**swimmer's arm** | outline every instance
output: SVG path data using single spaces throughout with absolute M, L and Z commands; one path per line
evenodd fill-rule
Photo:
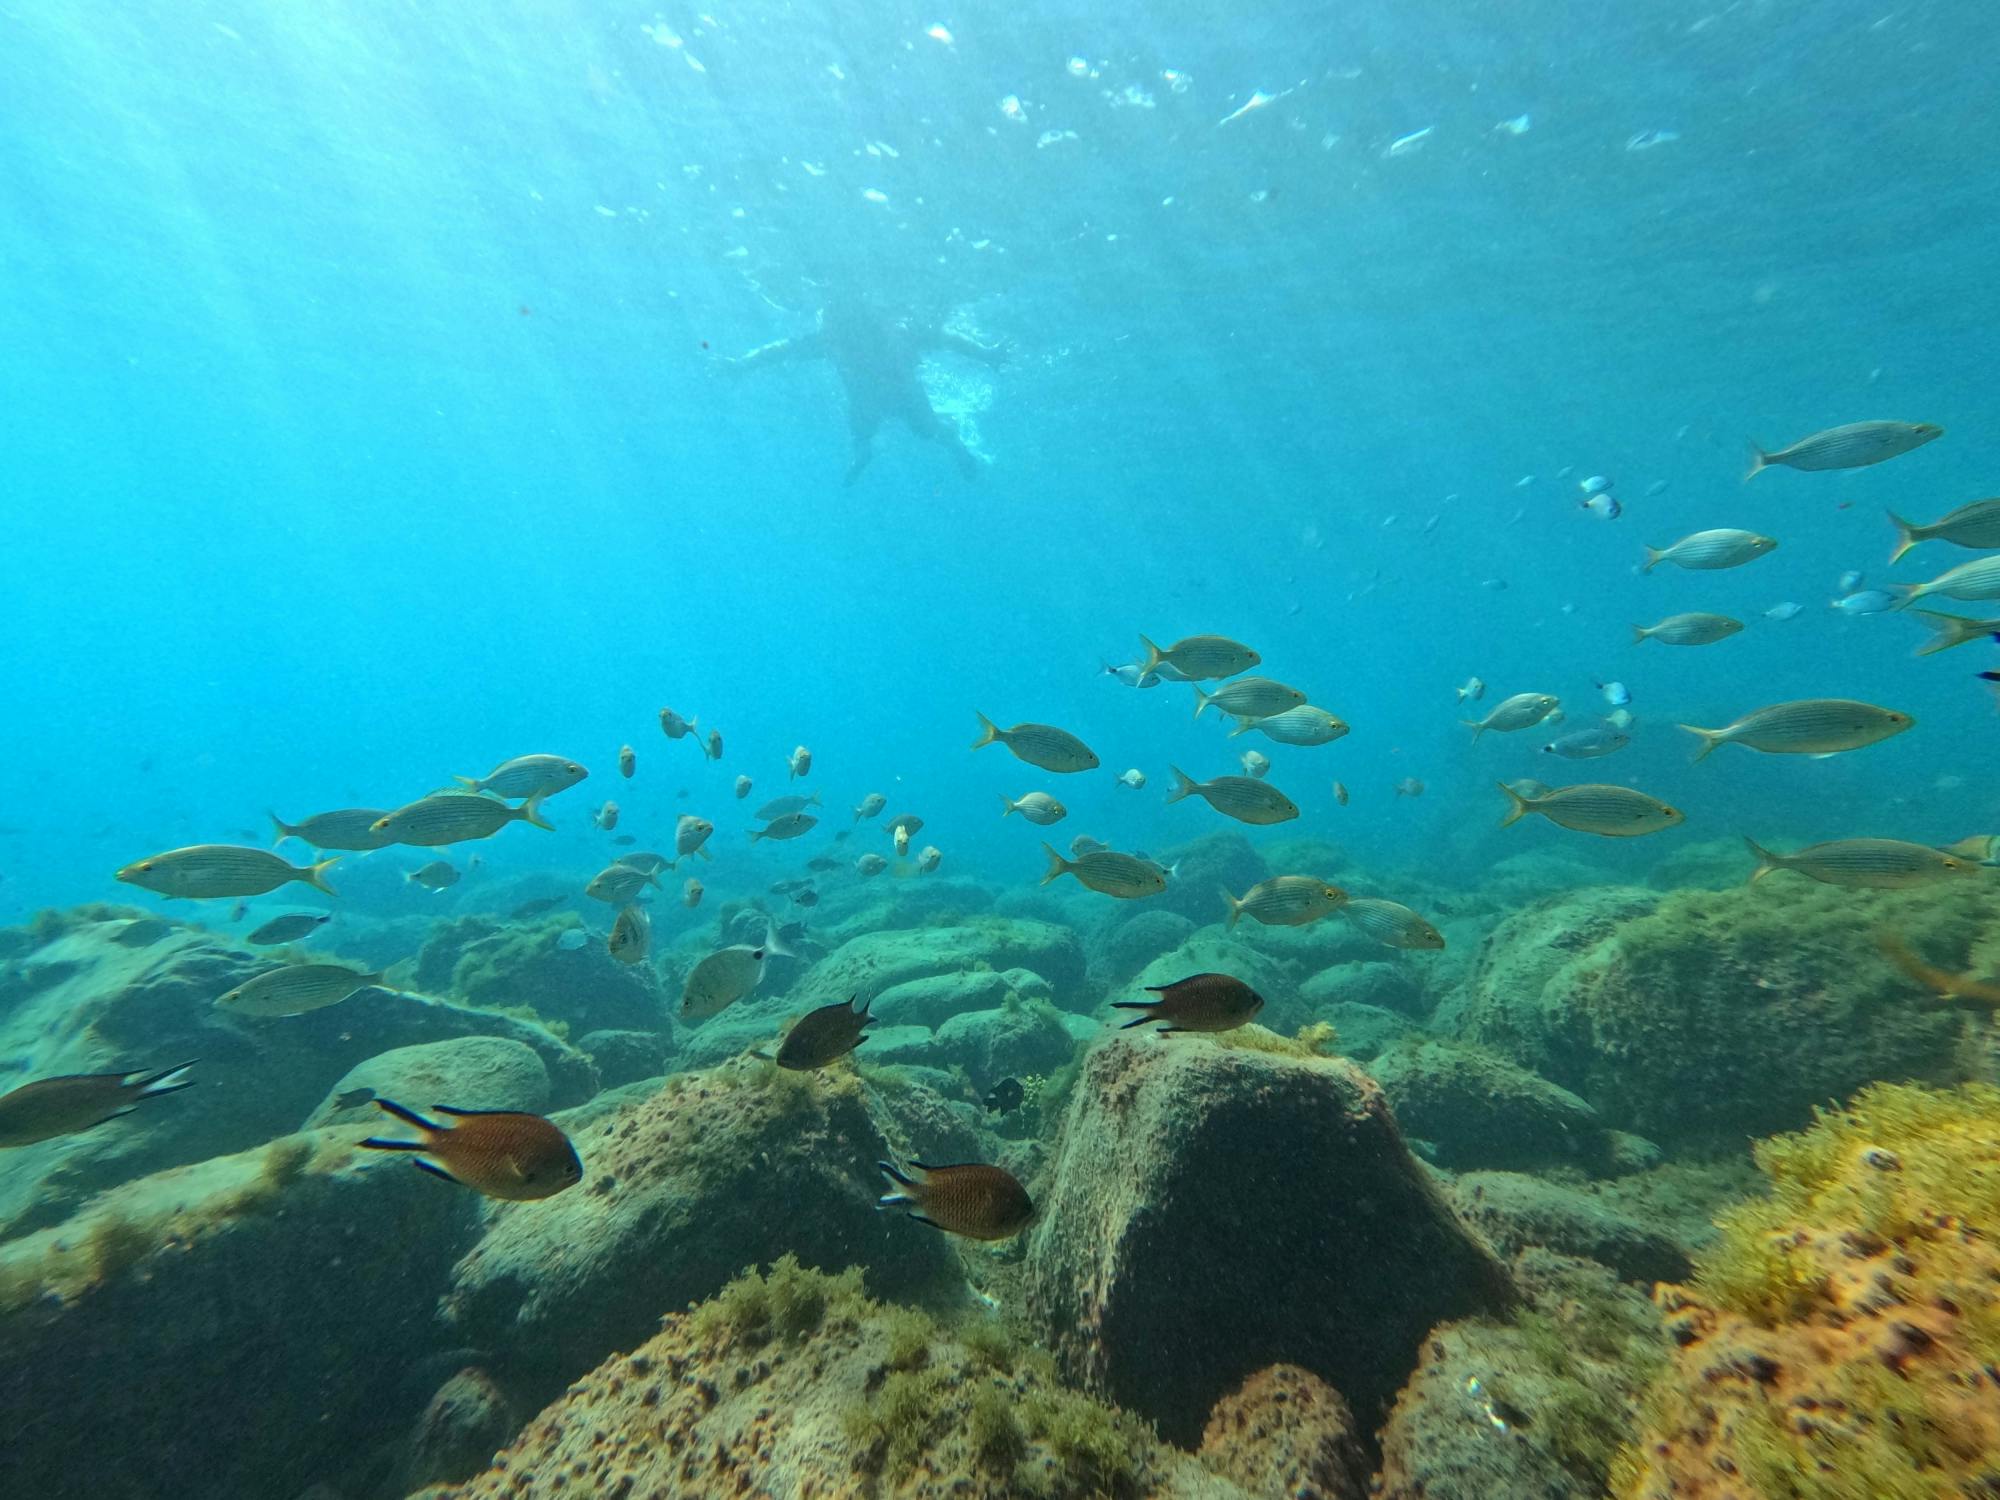
M 731 373 L 741 372 L 758 366 L 793 362 L 820 357 L 822 352 L 822 337 L 817 331 L 794 338 L 782 339 L 753 350 L 741 356 L 720 360 L 720 368 Z
M 938 335 L 937 347 L 987 364 L 996 369 L 1003 367 L 1008 361 L 1010 350 L 1004 343 L 988 346 L 956 333 L 943 332 Z

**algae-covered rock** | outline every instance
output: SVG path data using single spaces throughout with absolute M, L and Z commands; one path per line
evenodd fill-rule
M 1276 1365 L 1256 1373 L 1240 1388 L 1217 1402 L 1205 1427 L 1198 1456 L 1206 1467 L 1256 1494 L 1280 1494 L 1300 1500 L 1365 1500 L 1371 1468 L 1351 1410 L 1337 1391 L 1309 1371 L 1290 1365 Z
M 1397 1012 L 1362 1003 L 1341 1003 L 1328 1008 L 1321 1018 L 1334 1027 L 1338 1052 L 1356 1062 L 1368 1063 L 1387 1048 L 1406 1038 L 1417 1034 L 1417 1027 L 1407 1018 Z
M 1025 968 L 1045 980 L 1060 1004 L 1083 988 L 1085 967 L 1082 947 L 1072 929 L 1045 922 L 985 915 L 962 925 L 865 932 L 836 948 L 808 972 L 795 993 L 803 1009 L 858 997 L 867 1001 L 897 985 L 983 967 L 998 972 Z
M 1147 907 L 1180 914 L 1198 925 L 1220 922 L 1228 915 L 1221 893 L 1225 889 L 1238 897 L 1272 873 L 1257 850 L 1242 833 L 1216 830 L 1157 853 L 1159 860 L 1177 869 L 1165 892 L 1147 900 Z M 1207 812 L 1197 801 L 1191 801 L 1178 811 Z
M 385 1098 L 421 1110 L 440 1104 L 468 1110 L 508 1110 L 542 1113 L 548 1108 L 550 1093 L 549 1075 L 540 1057 L 524 1044 L 500 1037 L 470 1037 L 395 1049 L 367 1059 L 342 1076 L 300 1128 L 313 1129 L 332 1124 L 377 1123 L 382 1118 L 372 1099 Z
M 1876 934 L 1896 932 L 1933 963 L 1957 971 L 1982 934 L 2000 925 L 2000 899 L 1984 880 L 1883 893 L 1835 888 L 1780 874 L 1748 887 L 1650 897 L 1651 911 L 1583 926 L 1575 936 L 1553 923 L 1558 907 L 1528 931 L 1509 924 L 1498 931 L 1452 1022 L 1461 1034 L 1491 1046 L 1589 1100 L 1606 1122 L 1668 1144 L 1731 1141 L 1805 1123 L 1815 1105 L 1879 1079 L 1951 1082 L 1962 1076 L 1963 1013 L 1941 1005 L 1883 958 Z M 1538 945 L 1561 945 L 1568 952 L 1553 968 L 1534 952 Z
M 247 1152 L 174 1169 L 110 1190 L 77 1219 L 0 1245 L 0 1401 L 13 1436 L 0 1447 L 0 1493 L 9 1496 L 161 1496 L 199 1493 L 206 1500 L 258 1500 L 296 1495 L 317 1481 L 344 1481 L 380 1441 L 385 1394 L 397 1390 L 405 1370 L 431 1352 L 436 1298 L 477 1223 L 479 1199 L 399 1161 L 352 1151 L 351 1132 L 325 1131 L 284 1138 Z
M 453 1375 L 429 1398 L 412 1431 L 398 1483 L 398 1494 L 406 1494 L 430 1485 L 462 1482 L 480 1472 L 520 1427 L 519 1417 L 505 1392 L 485 1369 L 467 1366 Z
M 1325 1017 L 1345 1005 L 1359 1004 L 1394 1011 L 1412 1017 L 1421 1015 L 1425 1007 L 1425 981 L 1412 964 L 1372 956 L 1364 960 L 1344 963 L 1309 974 L 1298 986 L 1299 999 L 1314 1013 Z M 1370 945 L 1379 954 L 1379 945 Z
M 1601 1130 L 1595 1111 L 1581 1098 L 1484 1048 L 1413 1037 L 1386 1048 L 1367 1066 L 1384 1090 L 1404 1130 L 1434 1145 L 1436 1161 L 1450 1167 L 1518 1167 L 1587 1160 L 1601 1150 Z
M 1116 903 L 1106 909 L 1092 929 L 1090 948 L 1092 982 L 1100 988 L 1118 984 L 1132 977 L 1154 959 L 1185 942 L 1195 930 L 1196 924 L 1177 912 L 1141 903 Z M 1137 911 L 1127 911 L 1125 906 L 1137 904 Z
M 1759 1143 L 1756 1153 L 1770 1191 L 1721 1215 L 1719 1237 L 1699 1254 L 1692 1286 L 1657 1288 L 1656 1299 L 1668 1319 L 1675 1352 L 1645 1401 L 1634 1441 L 1618 1458 L 1612 1490 L 1622 1500 L 1654 1500 L 1704 1493 L 1725 1473 L 1744 1494 L 1824 1497 L 1958 1496 L 1992 1493 L 2000 1484 L 2000 1192 L 2000 1090 L 1980 1084 L 1947 1091 L 1877 1084 L 1802 1132 Z
M 1378 1087 L 1345 1062 L 1217 1046 L 1202 1038 L 1142 1039 L 1113 1036 L 1087 1052 L 1060 1131 L 1057 1158 L 1027 1250 L 1026 1285 L 1031 1316 L 1073 1379 L 1156 1420 L 1168 1439 L 1192 1446 L 1217 1399 L 1269 1364 L 1294 1363 L 1327 1380 L 1366 1415 L 1381 1409 L 1410 1369 L 1425 1331 L 1441 1319 L 1506 1305 L 1510 1290 L 1503 1270 L 1450 1213 L 1407 1150 Z
M 933 1040 L 937 1065 L 963 1067 L 976 1089 L 984 1090 L 1004 1077 L 1051 1073 L 1069 1060 L 1077 1045 L 1061 1015 L 1045 1003 L 1012 1006 L 954 1016 L 939 1027 Z
M 598 1029 L 575 1039 L 578 1049 L 590 1057 L 597 1070 L 601 1085 L 606 1088 L 618 1087 L 631 1082 L 662 1075 L 666 1070 L 674 1045 L 673 1032 Z
M 466 938 L 484 919 L 465 919 L 434 939 L 419 960 L 419 975 L 427 975 L 443 965 L 430 946 L 444 948 L 452 964 L 444 989 L 467 1003 L 493 1009 L 527 1007 L 546 1020 L 558 1020 L 577 1031 L 600 1028 L 647 1029 L 662 1027 L 670 1011 L 666 994 L 649 966 L 620 964 L 600 941 L 565 948 L 560 941 L 564 932 L 579 923 L 568 914 L 536 922 L 503 924 L 467 942 Z
M 748 1261 L 792 1252 L 811 1265 L 864 1265 L 871 1285 L 895 1293 L 947 1278 L 956 1262 L 942 1235 L 874 1209 L 880 1183 L 874 1164 L 891 1145 L 866 1109 L 864 1092 L 851 1069 L 792 1074 L 767 1063 L 743 1062 L 704 1072 L 672 1075 L 659 1092 L 596 1119 L 573 1139 L 586 1171 L 581 1186 L 542 1203 L 495 1207 L 488 1232 L 457 1266 L 445 1310 L 457 1340 L 505 1354 L 509 1374 L 551 1391 L 616 1349 L 634 1347 L 650 1332 L 661 1310 L 712 1294 Z
M 1618 1273 L 1624 1279 L 1644 1283 L 1685 1278 L 1689 1268 L 1688 1249 L 1653 1225 L 1640 1222 L 1590 1192 L 1520 1173 L 1484 1171 L 1465 1173 L 1449 1185 L 1446 1196 L 1462 1220 L 1477 1230 L 1504 1257 L 1510 1258 L 1532 1245 L 1599 1262 Z
M 1019 967 L 1006 970 L 972 969 L 909 980 L 879 992 L 870 1003 L 871 1012 L 884 1025 L 915 1024 L 937 1029 L 954 1016 L 1032 999 L 1052 1000 L 1051 987 L 1039 974 Z
M 1162 1443 L 1139 1422 L 1060 1385 L 1047 1359 L 983 1321 L 954 1334 L 913 1308 L 881 1305 L 862 1295 L 860 1272 L 820 1275 L 786 1255 L 763 1274 L 753 1268 L 701 1305 L 663 1319 L 654 1335 L 583 1376 L 528 1425 L 488 1470 L 460 1486 L 426 1490 L 420 1500 L 571 1500 L 575 1497 L 868 1496 L 876 1500 L 1080 1500 L 1111 1496 L 1185 1500 L 1262 1500 L 1272 1487 L 1239 1488 Z

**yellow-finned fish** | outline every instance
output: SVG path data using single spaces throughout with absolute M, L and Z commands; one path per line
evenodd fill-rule
M 1018 812 L 1026 821 L 1041 826 L 1050 826 L 1066 817 L 1067 809 L 1060 801 L 1047 793 L 1031 792 L 1016 800 L 1001 793 L 1004 817 Z M 899 828 L 906 842 L 908 834 Z
M 1642 644 L 1648 640 L 1657 640 L 1663 644 L 1679 646 L 1697 646 L 1715 643 L 1734 635 L 1744 628 L 1742 621 L 1719 614 L 1695 612 L 1669 616 L 1651 627 L 1633 625 L 1634 644 Z
M 1896 934 L 1882 931 L 1877 938 L 1878 946 L 1886 958 L 1907 976 L 1945 1000 L 1971 1000 L 1989 1007 L 2000 1008 L 2000 983 L 1968 973 L 1958 974 L 1936 968 L 1922 962 Z
M 1892 565 L 1914 547 L 1928 540 L 1937 539 L 1971 550 L 2000 550 L 2000 498 L 1987 498 L 1958 507 L 1935 522 L 1927 524 L 1911 523 L 1892 511 L 1887 514 L 1898 534 L 1898 544 L 1888 560 Z
M 134 1111 L 140 1102 L 193 1086 L 194 1080 L 186 1076 L 195 1063 L 191 1062 L 153 1071 L 61 1076 L 34 1081 L 0 1096 L 0 1148 L 16 1148 L 83 1131 Z
M 1130 1029 L 1156 1021 L 1163 1022 L 1159 1034 L 1182 1032 L 1221 1032 L 1235 1029 L 1251 1021 L 1265 1003 L 1262 997 L 1244 981 L 1221 973 L 1203 972 L 1166 985 L 1146 987 L 1156 1000 L 1111 1002 L 1111 1008 L 1144 1012 L 1119 1029 Z
M 1301 926 L 1317 920 L 1340 908 L 1349 898 L 1345 891 L 1315 877 L 1292 875 L 1270 878 L 1256 885 L 1238 899 L 1226 889 L 1221 892 L 1229 910 L 1227 926 L 1234 927 L 1245 914 L 1264 925 Z
M 578 783 L 589 774 L 580 764 L 561 756 L 536 754 L 518 757 L 502 762 L 484 777 L 476 778 L 460 776 L 453 778 L 473 793 L 489 793 L 506 799 L 523 799 L 539 795 L 546 797 Z
M 1701 739 L 1695 762 L 1703 760 L 1721 745 L 1735 743 L 1765 753 L 1826 755 L 1863 748 L 1904 732 L 1916 722 L 1909 714 L 1854 700 L 1812 699 L 1782 703 L 1758 709 L 1719 729 L 1705 729 L 1685 724 L 1678 726 Z
M 1477 721 L 1461 720 L 1462 724 L 1473 730 L 1474 742 L 1486 731 L 1513 732 L 1537 725 L 1560 707 L 1560 701 L 1555 695 L 1525 692 L 1513 695 L 1495 705 L 1484 719 Z
M 1930 623 L 1934 634 L 1915 650 L 1914 655 L 1923 656 L 1933 654 L 1973 641 L 2000 635 L 2000 619 L 1973 619 L 1958 615 L 1926 610 L 1912 610 L 1913 614 Z
M 2000 835 L 1985 834 L 1970 836 L 1940 848 L 1944 853 L 1985 865 L 2000 864 Z
M 1547 790 L 1538 796 L 1527 796 L 1504 783 L 1497 783 L 1510 804 L 1499 826 L 1508 827 L 1530 813 L 1537 813 L 1564 828 L 1606 837 L 1631 837 L 1654 833 L 1682 823 L 1683 813 L 1648 795 L 1626 787 L 1603 784 L 1581 784 Z
M 1192 685 L 1195 701 L 1194 717 L 1198 720 L 1210 705 L 1242 721 L 1256 722 L 1307 705 L 1306 694 L 1267 677 L 1251 676 L 1228 682 L 1210 694 L 1197 683 Z
M 975 750 L 994 743 L 1004 744 L 1016 757 L 1027 763 L 1055 773 L 1076 773 L 1096 768 L 1100 764 L 1098 756 L 1077 737 L 1059 728 L 1045 724 L 1023 723 L 1003 730 L 984 715 L 978 714 L 982 734 L 972 745 Z
M 540 829 L 553 830 L 540 814 L 541 794 L 533 794 L 517 807 L 492 797 L 474 793 L 438 793 L 405 806 L 379 820 L 375 828 L 396 843 L 422 847 L 434 847 L 489 837 L 512 822 L 524 822 Z
M 1820 431 L 1777 451 L 1769 452 L 1752 443 L 1746 482 L 1767 468 L 1780 465 L 1806 471 L 1849 469 L 1873 465 L 1913 450 L 1943 435 L 1944 429 L 1934 424 L 1872 419 Z
M 1229 732 L 1232 738 L 1254 730 L 1277 742 L 1298 746 L 1314 746 L 1330 743 L 1350 733 L 1348 724 L 1329 711 L 1307 703 L 1279 713 L 1259 718 L 1239 718 L 1237 726 Z
M 607 950 L 615 960 L 630 965 L 635 965 L 644 961 L 649 954 L 651 937 L 650 920 L 643 909 L 635 904 L 628 904 L 621 908 L 615 920 L 607 942 Z
M 331 920 L 331 913 L 292 913 L 273 918 L 246 935 L 244 942 L 254 946 L 274 946 L 296 942 L 309 935 L 320 926 Z
M 1746 837 L 1745 843 L 1758 864 L 1748 880 L 1751 884 L 1778 870 L 1789 870 L 1826 884 L 1851 888 L 1904 889 L 1979 872 L 1979 864 L 1931 846 L 1891 839 L 1857 838 L 1830 841 L 1812 845 L 1790 854 L 1777 854 Z
M 1074 860 L 1067 859 L 1045 842 L 1043 846 L 1050 865 L 1039 883 L 1045 885 L 1067 873 L 1072 874 L 1088 889 L 1119 899 L 1137 899 L 1157 894 L 1167 889 L 1167 875 L 1159 866 L 1133 856 L 1106 849 L 1084 853 Z
M 1002 1168 L 985 1164 L 930 1165 L 912 1160 L 905 1171 L 888 1161 L 879 1161 L 878 1168 L 898 1190 L 879 1198 L 877 1208 L 907 1208 L 909 1218 L 943 1231 L 985 1241 L 1008 1239 L 1025 1227 L 1034 1214 L 1034 1204 L 1020 1182 Z
M 1915 584 L 1898 584 L 1889 586 L 1897 597 L 1899 608 L 1906 607 L 1917 600 L 1936 594 L 1966 602 L 1981 602 L 2000 599 L 2000 556 L 1988 556 L 1961 564 L 1929 581 Z
M 297 964 L 261 973 L 217 998 L 214 1003 L 220 1008 L 249 1016 L 271 1018 L 295 1016 L 341 1003 L 362 989 L 382 986 L 386 976 L 380 972 L 362 972 L 338 964 Z
M 372 1150 L 413 1153 L 416 1167 L 446 1180 L 473 1188 L 484 1196 L 509 1201 L 531 1201 L 550 1197 L 582 1180 L 583 1169 L 571 1142 L 555 1124 L 537 1115 L 507 1111 L 474 1111 L 433 1104 L 433 1111 L 450 1117 L 450 1126 L 436 1124 L 403 1105 L 377 1097 L 376 1106 L 421 1133 L 417 1142 L 369 1137 L 359 1145 Z
M 275 843 L 281 843 L 287 838 L 297 838 L 317 848 L 354 852 L 364 852 L 386 847 L 390 841 L 374 831 L 373 825 L 388 813 L 387 809 L 352 808 L 336 810 L 313 815 L 296 824 L 287 824 L 273 812 L 268 814 L 276 832 Z
M 1390 947 L 1409 950 L 1441 950 L 1446 946 L 1444 937 L 1436 927 L 1411 908 L 1393 901 L 1377 898 L 1355 898 L 1344 904 L 1340 911 L 1355 927 L 1378 942 Z
M 335 894 L 324 873 L 339 860 L 337 855 L 303 867 L 294 866 L 270 851 L 242 846 L 206 844 L 178 848 L 129 864 L 116 872 L 116 880 L 172 898 L 215 899 L 261 895 L 293 881 L 308 884 L 330 895 Z
M 1186 637 L 1163 650 L 1143 634 L 1139 637 L 1146 653 L 1138 671 L 1140 679 L 1165 667 L 1170 668 L 1184 680 L 1193 681 L 1230 677 L 1259 665 L 1262 659 L 1254 649 L 1218 634 Z
M 1164 800 L 1172 804 L 1191 796 L 1199 796 L 1218 812 L 1245 823 L 1262 826 L 1291 820 L 1299 816 L 1299 809 L 1292 801 L 1268 782 L 1245 776 L 1218 776 L 1205 783 L 1197 782 L 1176 766 L 1170 766 L 1176 784 Z
M 1737 529 L 1719 528 L 1694 533 L 1663 549 L 1646 546 L 1647 560 L 1642 571 L 1650 573 L 1664 561 L 1691 570 L 1717 570 L 1742 566 L 1775 549 L 1778 544 L 1772 537 Z
M 594 876 L 585 889 L 586 896 L 613 906 L 627 907 L 647 885 L 661 888 L 656 874 L 621 862 L 614 862 Z

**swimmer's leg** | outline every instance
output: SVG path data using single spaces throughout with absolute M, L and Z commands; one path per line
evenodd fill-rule
M 962 477 L 969 480 L 978 478 L 980 468 L 979 460 L 964 443 L 956 424 L 940 416 L 923 396 L 901 404 L 897 413 L 916 436 L 939 444 L 951 453 Z
M 843 480 L 844 485 L 851 486 L 857 481 L 872 459 L 872 440 L 880 421 L 880 417 L 850 407 L 849 417 L 853 449 L 852 460 Z

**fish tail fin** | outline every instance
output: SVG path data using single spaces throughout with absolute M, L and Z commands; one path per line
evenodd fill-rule
M 921 1184 L 888 1160 L 878 1160 L 877 1167 L 885 1179 L 898 1188 L 916 1190 L 915 1194 L 901 1192 L 884 1195 L 877 1202 L 877 1209 L 916 1203 L 921 1200 Z
M 1474 743 L 1481 736 L 1486 727 L 1484 723 L 1479 721 L 1461 720 L 1461 724 L 1471 730 Z
M 980 737 L 974 741 L 971 747 L 975 750 L 999 741 L 1001 737 L 998 727 L 985 714 L 975 711 L 981 727 Z
M 1986 634 L 1988 622 L 1968 619 L 1962 616 L 1937 611 L 1917 610 L 1916 614 L 1932 624 L 1934 635 L 1915 650 L 1915 655 L 1924 656 L 1945 650 Z
M 1018 804 L 1004 793 L 999 795 L 1003 806 L 1003 818 L 1013 814 L 1018 810 Z
M 1635 645 L 1642 644 L 1650 638 L 1652 632 L 1650 628 L 1634 624 L 1632 628 Z
M 1744 477 L 1744 483 L 1749 482 L 1771 464 L 1770 455 L 1753 440 L 1748 442 L 1749 466 Z
M 526 799 L 517 810 L 516 816 L 521 820 L 547 831 L 554 831 L 554 826 L 542 817 L 540 809 L 546 793 L 537 792 Z
M 1146 1001 L 1127 1001 L 1123 1002 L 1111 1002 L 1111 1008 L 1146 1012 L 1119 1026 L 1120 1030 L 1131 1029 L 1161 1018 L 1156 1014 L 1158 1002 Z
M 748 839 L 751 844 L 761 841 L 765 836 L 762 830 L 756 829 L 752 829 L 748 831 Z
M 305 882 L 331 896 L 338 894 L 325 878 L 325 872 L 340 860 L 341 856 L 335 855 L 311 864 L 302 874 Z
M 1924 583 L 1908 584 L 1893 583 L 1886 585 L 1887 591 L 1896 596 L 1892 609 L 1899 611 L 1906 609 L 1929 592 L 1929 585 Z
M 482 792 L 484 789 L 480 778 L 476 778 L 454 775 L 453 780 L 475 793 Z
M 141 1098 L 158 1096 L 194 1086 L 196 1080 L 185 1076 L 194 1065 L 197 1059 L 135 1078 L 127 1087 L 135 1097 Z
M 287 824 L 273 811 L 266 813 L 274 828 L 275 834 L 273 847 L 282 844 L 286 839 L 298 836 L 295 826 Z
M 1227 905 L 1229 912 L 1227 927 L 1231 928 L 1235 927 L 1240 919 L 1243 908 L 1243 902 L 1237 898 L 1225 887 L 1220 892 Z
M 1194 718 L 1198 721 L 1213 699 L 1213 695 L 1206 692 L 1199 683 L 1191 684 L 1195 698 Z
M 1676 726 L 1698 737 L 1701 743 L 1693 759 L 1693 763 L 1699 763 L 1715 751 L 1725 740 L 1726 730 L 1710 730 L 1687 724 L 1681 724 Z
M 436 1133 L 443 1129 L 414 1110 L 386 1098 L 378 1096 L 372 1101 L 378 1108 L 413 1127 L 429 1132 Z
M 1748 850 L 1757 862 L 1757 866 L 1746 883 L 1753 884 L 1775 871 L 1783 867 L 1783 860 L 1745 835 L 1744 841 Z
M 1141 677 L 1156 671 L 1164 658 L 1158 646 L 1141 632 L 1140 638 L 1145 654 L 1140 671 Z
M 1886 511 L 1887 516 L 1898 535 L 1897 544 L 1887 560 L 1892 565 L 1922 540 L 1914 535 L 1915 528 L 1913 524 L 1892 511 Z
M 1529 801 L 1505 782 L 1495 783 L 1508 800 L 1509 806 L 1499 826 L 1504 828 L 1518 821 L 1530 811 Z
M 1660 549 L 1647 545 L 1644 549 L 1647 555 L 1647 559 L 1641 571 L 1650 574 L 1664 558 L 1666 549 Z
M 763 947 L 768 956 L 792 959 L 798 957 L 797 953 L 782 943 L 779 925 L 775 920 L 767 916 L 767 929 Z
M 1073 864 L 1044 840 L 1042 847 L 1049 860 L 1049 865 L 1039 884 L 1045 885 L 1074 868 Z
M 404 990 L 406 981 L 414 977 L 421 955 L 412 955 L 389 964 L 383 970 L 365 977 L 376 986 L 400 995 Z
M 1246 718 L 1238 716 L 1236 727 L 1228 731 L 1228 737 L 1232 738 L 1240 736 L 1255 728 L 1261 720 L 1253 717 Z
M 1164 799 L 1170 804 L 1182 800 L 1195 792 L 1198 784 L 1177 766 L 1170 765 L 1170 771 L 1175 779 L 1175 784 Z

